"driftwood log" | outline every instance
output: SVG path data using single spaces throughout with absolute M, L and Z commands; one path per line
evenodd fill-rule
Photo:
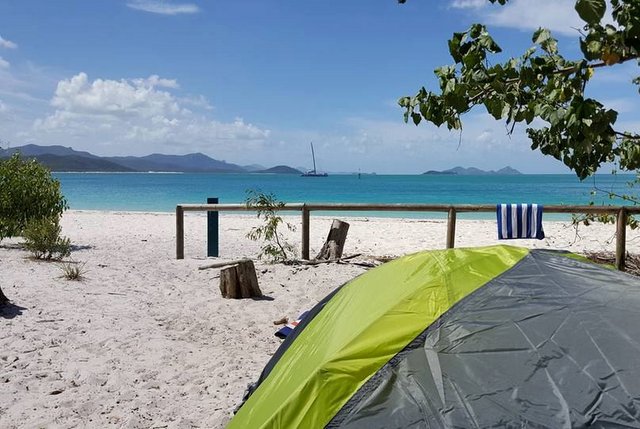
M 335 219 L 334 218 L 326 240 L 321 250 L 315 259 L 318 260 L 333 260 L 340 259 L 342 256 L 344 245 L 346 240 L 349 227 L 348 223 Z
M 254 265 L 252 261 L 247 259 L 240 261 L 236 264 L 220 270 L 220 290 L 223 297 L 233 299 L 259 297 L 263 296 L 258 284 L 257 277 Z
M 250 259 L 244 258 L 242 259 L 217 262 L 210 264 L 198 267 L 199 270 L 211 269 L 216 268 L 220 268 L 231 265 L 235 265 L 245 261 L 248 261 Z
M 298 265 L 313 266 L 324 264 L 335 263 L 348 263 L 349 260 L 356 258 L 363 254 L 359 253 L 351 255 L 337 259 L 319 260 L 316 259 L 312 260 L 296 260 L 294 264 Z
M 4 305 L 9 303 L 9 299 L 5 296 L 0 287 L 0 306 Z

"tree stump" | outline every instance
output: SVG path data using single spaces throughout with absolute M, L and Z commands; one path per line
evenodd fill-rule
M 0 306 L 4 305 L 9 303 L 9 299 L 5 296 L 0 287 Z
M 326 240 L 321 250 L 315 259 L 318 260 L 329 260 L 338 259 L 342 257 L 343 250 L 349 228 L 349 224 L 340 220 L 334 219 Z
M 247 260 L 238 261 L 238 263 L 220 270 L 220 290 L 223 297 L 233 299 L 259 297 L 263 296 L 258 284 L 257 277 L 254 265 L 252 261 L 247 259 Z

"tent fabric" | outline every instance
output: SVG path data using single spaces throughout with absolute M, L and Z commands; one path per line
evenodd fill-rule
M 569 428 L 578 427 L 605 428 L 640 427 L 640 282 L 638 278 L 546 251 L 533 251 L 514 267 L 464 299 L 429 327 L 371 378 L 336 415 L 327 428 L 455 428 L 522 427 Z
M 269 362 L 270 370 L 229 424 L 228 428 L 295 427 L 324 427 L 364 383 L 453 305 L 514 265 L 530 252 L 526 249 L 504 246 L 493 247 L 424 252 L 407 256 L 383 265 L 362 275 L 340 288 L 322 309 L 304 320 L 295 331 L 292 341 L 286 340 L 276 362 Z
M 574 427 L 640 427 L 640 279 L 586 262 L 574 254 L 500 246 L 482 248 L 423 252 L 398 259 L 368 272 L 339 288 L 317 305 L 285 341 L 264 370 L 257 386 L 228 426 L 232 428 L 456 428 L 479 427 L 549 428 Z

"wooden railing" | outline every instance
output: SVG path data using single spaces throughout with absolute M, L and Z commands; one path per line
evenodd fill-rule
M 302 211 L 302 249 L 301 254 L 303 259 L 309 259 L 309 245 L 310 215 L 311 211 L 348 211 L 405 212 L 439 212 L 448 213 L 446 243 L 446 248 L 454 248 L 455 242 L 456 214 L 472 212 L 496 212 L 496 205 L 445 205 L 423 204 L 317 204 L 296 203 L 292 204 L 285 204 L 281 211 Z M 624 269 L 626 246 L 626 226 L 628 214 L 640 214 L 640 207 L 634 206 L 563 206 L 548 205 L 544 207 L 544 213 L 559 213 L 605 215 L 616 215 L 616 267 L 620 270 Z M 242 204 L 182 204 L 176 206 L 176 259 L 184 259 L 184 212 L 199 211 L 254 211 L 258 209 Z

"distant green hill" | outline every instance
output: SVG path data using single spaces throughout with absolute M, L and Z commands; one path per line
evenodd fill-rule
M 37 159 L 53 171 L 92 172 L 181 172 L 214 173 L 240 173 L 255 172 L 254 166 L 244 167 L 224 161 L 217 160 L 201 153 L 196 153 L 181 155 L 153 154 L 141 157 L 129 156 L 99 157 L 88 152 L 76 151 L 71 148 L 58 145 L 44 146 L 31 144 L 23 146 L 7 149 L 0 148 L 0 158 L 6 158 L 19 151 L 22 156 Z M 300 174 L 300 171 L 287 166 L 280 165 L 269 169 L 260 166 L 259 172 L 285 174 Z
M 6 149 L 0 148 L 0 157 L 7 157 L 16 152 L 20 152 L 24 157 L 31 157 L 43 155 L 53 155 L 62 157 L 65 156 L 73 156 L 89 158 L 101 158 L 88 152 L 80 151 L 76 151 L 69 147 L 65 147 L 60 145 L 42 146 L 31 144 L 22 146 Z
M 229 163 L 211 158 L 201 153 L 194 153 L 185 155 L 175 155 L 153 154 L 141 157 L 128 156 L 126 157 L 113 157 L 105 158 L 111 161 L 128 167 L 137 171 L 154 171 L 177 172 L 210 172 L 225 173 L 229 172 L 238 173 L 246 172 L 246 170 L 238 165 Z
M 134 170 L 112 162 L 99 158 L 90 158 L 73 155 L 62 156 L 46 154 L 34 156 L 27 156 L 30 158 L 34 158 L 53 171 L 76 172 L 85 172 L 89 171 L 102 172 L 133 172 Z

